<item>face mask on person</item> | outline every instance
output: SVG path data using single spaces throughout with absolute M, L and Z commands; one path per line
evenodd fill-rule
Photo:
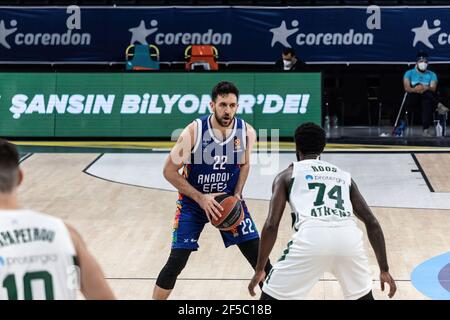
M 292 65 L 293 64 L 291 60 L 287 60 L 283 59 L 284 69 L 289 69 Z
M 418 65 L 418 69 L 421 71 L 426 71 L 427 67 L 428 64 L 425 62 L 419 62 Z

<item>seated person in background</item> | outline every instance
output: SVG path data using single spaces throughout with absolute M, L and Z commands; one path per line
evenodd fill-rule
M 306 71 L 306 64 L 296 56 L 294 49 L 290 48 L 284 48 L 282 52 L 282 58 L 278 60 L 275 64 L 275 68 L 278 70 L 289 71 Z
M 414 68 L 406 72 L 403 79 L 404 89 L 407 93 L 406 103 L 405 106 L 407 110 L 414 106 L 421 105 L 422 113 L 423 136 L 429 137 L 430 135 L 429 128 L 433 120 L 433 113 L 436 109 L 440 113 L 444 113 L 449 110 L 441 103 L 440 103 L 436 94 L 436 89 L 438 81 L 437 77 L 435 73 L 427 69 L 428 65 L 428 55 L 423 52 L 418 52 L 416 64 Z

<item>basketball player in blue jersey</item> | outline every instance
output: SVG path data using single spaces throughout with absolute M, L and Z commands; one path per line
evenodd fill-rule
M 256 140 L 256 132 L 251 126 L 235 116 L 238 106 L 239 91 L 235 85 L 229 82 L 220 82 L 212 89 L 212 100 L 210 104 L 212 114 L 197 119 L 188 125 L 181 134 L 176 144 L 171 151 L 166 161 L 163 172 L 164 176 L 179 192 L 176 215 L 173 232 L 172 247 L 169 258 L 158 276 L 153 294 L 153 299 L 167 299 L 174 287 L 178 276 L 184 268 L 192 251 L 199 250 L 198 239 L 206 223 L 221 216 L 221 206 L 214 198 L 221 194 L 227 194 L 235 196 L 242 200 L 242 192 L 249 173 L 250 165 L 250 156 L 253 145 Z M 256 266 L 259 244 L 259 234 L 243 200 L 242 203 L 245 215 L 241 224 L 232 231 L 220 231 L 225 247 L 237 245 L 252 267 Z M 268 271 L 272 268 L 268 260 L 265 270 Z M 182 175 L 178 172 L 183 167 Z

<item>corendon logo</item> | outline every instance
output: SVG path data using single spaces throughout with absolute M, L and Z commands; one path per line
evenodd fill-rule
M 169 33 L 156 32 L 158 31 L 158 26 L 159 22 L 154 19 L 150 21 L 150 28 L 148 29 L 144 20 L 141 20 L 138 26 L 128 29 L 132 33 L 130 43 L 133 44 L 137 42 L 141 44 L 171 45 L 184 45 L 201 44 L 224 45 L 231 45 L 232 41 L 232 37 L 231 33 L 216 33 L 213 29 L 209 29 L 204 32 L 199 32 L 189 33 L 185 32 Z M 151 34 L 155 34 L 152 41 L 147 41 L 147 39 Z
M 344 33 L 337 32 L 335 33 L 298 33 L 295 38 L 295 43 L 300 46 L 314 46 L 323 45 L 327 46 L 334 45 L 359 45 L 364 46 L 373 45 L 374 41 L 374 34 L 370 32 L 363 33 L 355 32 L 355 29 L 350 29 Z M 286 21 L 283 19 L 279 27 L 273 28 L 269 30 L 272 34 L 271 46 L 273 47 L 276 43 L 279 43 L 285 47 L 292 47 L 288 39 L 290 37 L 300 30 L 298 21 L 296 20 L 291 21 L 290 24 L 293 28 L 288 28 Z
M 358 30 L 351 28 L 344 32 L 337 32 L 303 33 L 299 21 L 295 20 L 290 21 L 286 20 L 282 20 L 279 26 L 269 29 L 272 34 L 271 48 L 273 47 L 278 43 L 285 47 L 292 47 L 291 43 L 301 46 L 338 46 L 345 45 L 370 46 L 374 44 L 374 33 L 370 31 L 368 32 L 357 32 Z M 366 7 L 365 12 L 366 16 L 362 18 L 365 22 L 365 27 L 368 30 L 381 30 L 381 8 L 377 6 L 374 5 Z
M 442 46 L 450 44 L 450 34 L 445 32 L 439 33 L 441 30 L 441 22 L 439 19 L 435 19 L 432 24 L 435 28 L 431 28 L 427 20 L 424 20 L 421 26 L 410 29 L 414 33 L 413 46 L 414 48 L 420 43 L 431 49 L 435 48 L 431 40 L 432 36 L 438 34 L 437 39 L 437 44 Z M 433 43 L 436 44 L 436 42 Z
M 66 13 L 72 13 L 67 19 L 66 23 L 67 31 L 63 33 L 50 33 L 32 32 L 28 33 L 20 32 L 19 24 L 17 20 L 13 19 L 8 22 L 4 20 L 0 20 L 0 45 L 7 49 L 11 49 L 12 45 L 19 46 L 67 46 L 72 45 L 77 46 L 81 45 L 88 46 L 91 42 L 91 33 L 80 33 L 76 31 L 76 29 L 81 30 L 81 17 L 80 8 L 76 6 L 69 6 Z
M 6 29 L 5 25 L 4 20 L 1 20 L 0 23 L 0 44 L 8 49 L 12 48 L 11 47 L 7 41 L 7 37 L 15 32 L 18 29 L 14 26 L 18 25 L 16 20 L 12 20 L 10 21 L 11 29 Z

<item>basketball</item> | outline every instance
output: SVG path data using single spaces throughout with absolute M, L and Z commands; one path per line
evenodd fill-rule
M 228 231 L 236 227 L 240 224 L 244 217 L 244 211 L 241 202 L 237 197 L 225 194 L 215 197 L 215 200 L 222 206 L 223 210 L 221 213 L 223 215 L 217 220 L 212 219 L 211 223 L 217 228 L 223 231 Z

